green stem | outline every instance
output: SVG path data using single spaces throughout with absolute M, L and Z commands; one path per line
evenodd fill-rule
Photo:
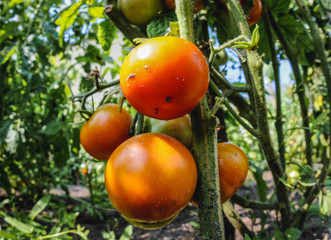
M 310 166 L 312 166 L 312 151 L 311 134 L 309 124 L 308 109 L 305 100 L 305 93 L 304 82 L 301 75 L 299 65 L 297 58 L 297 54 L 293 50 L 281 30 L 274 18 L 271 12 L 268 9 L 268 13 L 271 24 L 281 43 L 285 50 L 287 56 L 290 62 L 294 75 L 297 89 L 296 90 L 297 95 L 298 95 L 302 118 L 305 136 L 306 147 L 305 151 L 307 163 Z
M 123 33 L 123 35 L 133 43 L 134 43 L 133 39 L 140 38 L 144 38 L 148 37 L 137 28 L 130 24 L 123 16 L 116 7 L 116 6 L 111 4 L 106 6 L 104 12 L 117 28 L 118 29 Z
M 291 213 L 288 192 L 288 190 L 286 186 L 280 182 L 279 178 L 283 176 L 283 170 L 280 162 L 279 157 L 273 147 L 270 133 L 267 110 L 266 105 L 266 101 L 263 77 L 262 60 L 256 51 L 246 51 L 249 74 L 252 79 L 252 87 L 254 102 L 256 109 L 257 122 L 260 133 L 260 137 L 259 139 L 274 179 L 278 201 L 284 208 L 281 209 L 282 221 L 282 229 L 284 230 L 291 226 L 290 217 Z M 250 39 L 251 39 L 251 34 L 242 9 L 239 0 L 229 0 L 227 3 L 229 11 L 239 31 L 239 34 L 243 35 Z
M 243 207 L 243 208 L 247 208 L 263 210 L 271 210 L 278 209 L 278 203 L 274 203 L 264 202 L 259 201 L 249 200 L 237 194 L 235 194 L 231 199 L 233 202 Z
M 286 170 L 285 147 L 283 127 L 282 117 L 281 98 L 281 90 L 279 66 L 279 62 L 277 58 L 277 54 L 275 50 L 275 41 L 272 34 L 272 29 L 270 21 L 269 16 L 267 13 L 266 5 L 264 3 L 263 5 L 263 17 L 267 34 L 269 44 L 271 53 L 272 64 L 273 68 L 275 84 L 276 92 L 276 119 L 275 126 L 277 134 L 278 140 L 278 150 L 280 155 L 280 159 L 284 173 Z
M 193 135 L 193 145 L 195 160 L 197 161 L 198 173 L 198 183 L 197 187 L 199 198 L 199 208 L 200 234 L 203 239 L 225 240 L 222 212 L 222 208 L 220 196 L 219 185 L 217 150 L 217 141 L 216 120 L 215 116 L 212 115 L 208 105 L 206 97 L 204 97 L 200 104 L 192 111 L 191 116 Z M 176 0 L 176 13 L 180 29 L 180 36 L 194 43 L 193 12 L 192 2 L 185 0 Z

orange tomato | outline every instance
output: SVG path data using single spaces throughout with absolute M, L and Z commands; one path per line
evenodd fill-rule
M 84 123 L 84 124 L 80 132 L 80 140 L 83 147 L 89 155 L 99 160 L 106 161 L 114 150 L 118 146 L 123 142 L 130 137 L 129 132 L 132 121 L 131 115 L 123 108 L 120 114 L 119 110 L 119 106 L 116 104 L 105 104 L 95 111 L 88 121 Z
M 147 133 L 132 137 L 120 145 L 113 153 L 108 160 L 105 171 L 105 183 L 109 198 L 113 206 L 124 216 L 134 222 L 156 223 L 168 220 L 176 215 L 185 207 L 192 197 L 197 183 L 197 168 L 194 160 L 191 154 L 183 144 L 171 137 L 163 134 L 155 133 Z
M 254 5 L 251 9 L 247 17 L 247 22 L 249 26 L 253 25 L 258 22 L 261 16 L 262 10 L 262 4 L 261 0 L 254 0 Z
M 243 184 L 246 178 L 249 168 L 249 164 L 246 156 L 244 152 L 237 146 L 229 142 L 223 142 L 217 144 L 218 154 L 219 178 L 221 197 L 222 203 L 223 203 L 230 199 L 234 194 Z M 192 198 L 191 203 L 198 206 L 198 193 L 196 192 Z
M 122 65 L 120 72 L 120 84 L 125 97 L 132 106 L 139 112 L 150 117 L 158 119 L 167 120 L 180 117 L 192 111 L 198 104 L 204 96 L 208 88 L 209 80 L 209 68 L 205 57 L 196 45 L 184 39 L 171 36 L 158 37 L 147 40 L 132 50 L 126 58 Z

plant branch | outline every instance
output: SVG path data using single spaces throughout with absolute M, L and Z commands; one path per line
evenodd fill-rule
M 104 12 L 113 23 L 123 34 L 123 35 L 133 43 L 134 43 L 133 39 L 140 38 L 146 38 L 147 36 L 143 33 L 136 27 L 135 27 L 128 22 L 122 15 L 116 7 L 116 6 L 111 4 L 106 6 Z
M 249 73 L 245 73 L 250 75 L 252 79 L 252 83 L 254 102 L 256 109 L 257 122 L 260 133 L 260 137 L 259 139 L 275 182 L 277 199 L 279 203 L 285 207 L 281 209 L 282 221 L 282 228 L 283 230 L 291 226 L 290 217 L 291 213 L 287 187 L 280 182 L 279 178 L 283 177 L 284 173 L 280 162 L 279 157 L 274 149 L 270 134 L 266 104 L 266 100 L 263 77 L 262 60 L 256 51 L 246 51 L 248 68 Z M 230 0 L 226 2 L 231 16 L 231 20 L 235 22 L 240 34 L 245 36 L 251 40 L 251 34 L 242 9 L 239 0 Z
M 276 92 L 276 119 L 275 126 L 277 134 L 278 140 L 278 151 L 280 155 L 280 159 L 284 173 L 286 170 L 285 147 L 283 127 L 282 117 L 281 96 L 281 90 L 279 66 L 280 65 L 277 56 L 275 49 L 275 42 L 274 38 L 272 34 L 272 29 L 270 21 L 269 16 L 267 13 L 267 9 L 265 4 L 263 4 L 263 18 L 264 22 L 271 53 L 271 57 L 274 75 L 275 86 Z
M 234 194 L 232 198 L 231 199 L 233 202 L 239 205 L 244 208 L 258 209 L 261 210 L 271 210 L 278 209 L 278 203 L 262 202 L 261 201 L 249 200 L 238 194 Z

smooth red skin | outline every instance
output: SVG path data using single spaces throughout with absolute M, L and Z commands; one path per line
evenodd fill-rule
M 147 133 L 132 137 L 120 145 L 112 154 L 107 163 L 105 171 L 105 183 L 109 198 L 113 206 L 122 214 L 129 218 L 139 222 L 160 222 L 169 219 L 174 216 L 185 207 L 192 197 L 197 183 L 197 168 L 194 160 L 191 154 L 183 144 L 171 137 L 163 134 L 155 133 Z
M 222 203 L 223 203 L 230 199 L 233 195 L 243 184 L 247 176 L 249 165 L 247 158 L 244 152 L 236 145 L 229 142 L 224 142 L 222 143 L 218 143 L 217 147 L 218 149 L 218 156 L 220 187 Z
M 208 88 L 209 80 L 209 70 L 207 62 L 204 56 L 197 46 L 190 42 L 181 38 L 169 36 L 154 38 L 147 40 L 132 50 L 126 58 L 121 68 L 120 75 L 120 84 L 125 97 L 132 106 L 139 112 L 150 117 L 158 119 L 167 120 L 177 118 L 191 112 L 198 104 L 204 96 Z
M 247 17 L 247 22 L 249 26 L 253 25 L 258 22 L 261 16 L 262 10 L 262 4 L 261 0 L 254 0 L 254 6 L 250 11 Z
M 249 165 L 247 158 L 244 152 L 236 145 L 229 142 L 223 142 L 217 144 L 218 154 L 219 178 L 221 197 L 221 202 L 223 203 L 230 199 L 234 194 L 244 183 L 248 173 Z M 191 201 L 195 206 L 198 206 L 199 195 L 196 191 Z
M 105 104 L 95 111 L 88 121 L 84 123 L 80 133 L 80 140 L 83 147 L 89 155 L 99 160 L 104 161 L 108 160 L 111 154 L 115 149 L 119 145 L 130 137 L 129 132 L 132 121 L 132 117 L 126 110 L 122 108 L 121 114 L 119 111 L 119 106 L 116 104 Z
M 194 7 L 193 12 L 196 13 L 200 11 L 204 6 L 204 1 L 202 0 L 196 0 L 194 4 Z M 172 11 L 175 10 L 175 0 L 163 0 L 164 3 L 168 9 Z

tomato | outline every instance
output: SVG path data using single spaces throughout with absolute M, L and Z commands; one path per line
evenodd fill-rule
M 154 223 L 159 223 L 168 220 L 176 215 L 185 207 L 192 197 L 197 183 L 197 168 L 194 160 L 190 152 L 185 146 L 175 139 L 167 135 L 156 133 L 146 133 L 129 138 L 117 148 L 110 157 L 107 163 L 105 171 L 105 183 L 109 198 L 113 206 L 125 217 L 137 222 Z
M 258 22 L 259 18 L 260 19 L 262 11 L 262 4 L 261 0 L 254 0 L 253 5 L 254 5 L 250 10 L 247 16 L 247 22 L 249 26 L 251 26 Z M 240 0 L 241 6 L 245 7 L 245 2 L 247 3 L 248 0 Z M 225 0 L 220 0 L 221 5 L 225 8 L 227 9 L 227 7 L 224 1 Z
M 162 1 L 160 0 L 118 0 L 118 7 L 121 12 L 128 21 L 133 24 L 139 26 L 144 26 L 146 25 L 159 14 L 162 12 L 163 8 Z
M 196 45 L 184 39 L 171 36 L 158 37 L 147 40 L 132 50 L 123 62 L 120 72 L 120 84 L 125 97 L 132 106 L 139 112 L 150 117 L 158 119 L 167 120 L 180 117 L 192 111 L 198 104 L 204 96 L 208 88 L 209 80 L 209 68 L 205 57 Z
M 261 16 L 262 10 L 262 4 L 261 0 L 254 0 L 254 6 L 253 6 L 248 14 L 247 18 L 247 22 L 249 26 L 254 25 L 256 23 L 257 23 Z M 241 0 L 242 5 L 244 5 L 244 2 L 243 4 Z
M 221 195 L 222 204 L 223 203 L 230 199 L 234 194 L 243 184 L 246 178 L 248 171 L 249 166 L 247 158 L 244 152 L 236 145 L 229 142 L 223 142 L 217 144 L 218 154 L 219 176 L 220 189 Z M 195 193 L 192 202 L 194 205 L 198 205 L 198 193 Z
M 162 133 L 170 136 L 176 139 L 186 146 L 188 148 L 190 148 L 192 144 L 192 131 L 191 120 L 189 115 L 185 115 L 182 117 L 170 120 L 160 120 L 151 118 L 147 118 L 146 120 L 148 127 L 147 131 L 150 132 L 158 133 Z
M 175 220 L 178 215 L 178 214 L 169 219 L 159 222 L 151 222 L 153 223 L 147 222 L 143 222 L 134 220 L 127 217 L 123 215 L 122 216 L 127 222 L 136 227 L 138 227 L 142 229 L 148 230 L 152 230 L 164 227 L 171 223 L 171 222 Z
M 86 167 L 82 169 L 81 168 L 81 172 L 86 176 L 88 175 L 88 168 Z
M 194 4 L 194 7 L 193 12 L 196 13 L 200 11 L 204 6 L 204 1 L 202 0 L 196 0 Z M 175 0 L 163 0 L 164 3 L 168 9 L 173 11 L 174 9 L 175 11 Z
M 99 160 L 106 161 L 114 150 L 118 146 L 123 142 L 130 137 L 129 132 L 132 121 L 131 115 L 123 108 L 120 114 L 119 110 L 119 106 L 116 104 L 105 104 L 95 111 L 88 121 L 84 123 L 84 124 L 80 132 L 80 140 L 83 147 L 91 156 Z

